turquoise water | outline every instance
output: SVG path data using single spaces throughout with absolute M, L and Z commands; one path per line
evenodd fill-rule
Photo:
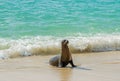
M 27 52 L 25 51 L 20 54 L 26 54 L 24 53 L 31 52 L 28 54 L 35 53 L 32 51 L 30 50 L 37 49 L 41 50 L 44 45 L 45 54 L 51 52 L 55 52 L 53 50 L 55 47 L 58 53 L 60 46 L 59 44 L 61 40 L 66 38 L 70 40 L 71 42 L 71 47 L 72 47 L 74 51 L 83 50 L 98 51 L 115 50 L 119 50 L 120 48 L 120 0 L 60 0 L 10 0 L 0 0 L 0 47 L 1 55 L 3 55 L 7 54 L 11 50 L 14 48 L 18 48 L 23 51 L 23 46 L 26 51 L 27 48 Z M 41 52 L 42 51 L 38 52 L 36 53 L 44 53 L 43 51 Z M 46 47 L 45 48 L 44 43 L 46 43 Z M 49 47 L 50 49 L 46 48 Z
M 61 1 L 55 0 L 12 0 L 14 1 L 8 0 L 0 0 L 0 37 L 5 37 L 16 38 L 26 36 L 52 36 L 70 36 L 74 34 L 75 35 L 79 33 L 80 34 L 85 35 L 105 34 L 111 34 L 120 33 L 120 0 L 63 0 Z

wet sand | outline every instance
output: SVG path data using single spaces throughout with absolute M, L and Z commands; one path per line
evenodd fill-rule
M 110 52 L 105 52 L 93 53 L 77 54 L 73 54 L 73 59 L 75 64 L 79 66 L 75 68 L 71 68 L 68 64 L 68 67 L 66 68 L 59 68 L 51 66 L 50 66 L 48 62 L 50 58 L 54 56 L 55 55 L 41 56 L 33 56 L 16 58 L 1 60 L 0 61 L 0 81 L 120 81 L 120 51 L 114 51 Z

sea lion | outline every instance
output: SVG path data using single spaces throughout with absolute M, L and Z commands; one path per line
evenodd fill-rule
M 61 55 L 58 55 L 50 59 L 49 63 L 51 64 L 49 65 L 60 67 L 65 67 L 70 63 L 72 67 L 76 67 L 73 62 L 71 52 L 70 54 L 69 46 L 68 48 L 69 41 L 67 40 L 63 40 L 61 43 L 61 48 L 62 46 L 61 51 Z

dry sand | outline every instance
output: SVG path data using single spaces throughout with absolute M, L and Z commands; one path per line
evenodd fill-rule
M 67 68 L 59 68 L 51 66 L 50 66 L 48 62 L 51 57 L 53 57 L 53 55 L 45 56 L 35 56 L 16 58 L 10 59 L 0 60 L 0 81 L 120 81 L 120 51 L 114 51 L 110 52 L 105 52 L 93 53 L 77 54 L 73 54 L 74 63 L 79 66 L 75 68 L 70 68 L 69 64 Z

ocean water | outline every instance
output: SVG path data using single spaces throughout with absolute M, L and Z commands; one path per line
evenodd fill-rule
M 37 55 L 41 55 L 54 54 L 60 53 L 60 47 L 61 49 L 60 42 L 64 39 L 68 39 L 70 42 L 69 46 L 71 50 L 72 53 L 89 52 L 94 52 L 109 51 L 120 50 L 120 0 L 60 0 L 8 0 L 0 0 L 0 58 L 9 58 L 21 56 Z

